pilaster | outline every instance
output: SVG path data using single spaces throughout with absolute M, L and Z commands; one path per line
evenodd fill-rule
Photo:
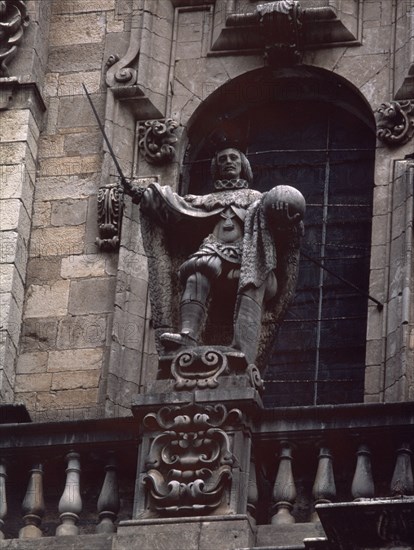
M 9 4 L 8 9 L 13 9 L 9 16 L 19 14 L 22 37 L 10 51 L 11 55 L 3 57 L 0 81 L 0 197 L 1 222 L 0 251 L 1 328 L 0 357 L 0 396 L 3 401 L 12 402 L 14 398 L 15 364 L 20 337 L 29 240 L 31 227 L 34 186 L 38 148 L 38 140 L 42 125 L 43 115 L 46 109 L 39 87 L 43 81 L 47 48 L 48 24 L 50 7 L 49 2 L 33 2 L 22 4 Z M 8 46 L 3 35 L 2 40 L 2 51 L 7 50 Z M 8 10 L 2 16 L 8 18 Z M 14 39 L 10 36 L 10 46 Z

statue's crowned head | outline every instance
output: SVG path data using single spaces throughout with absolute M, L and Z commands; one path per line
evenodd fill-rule
M 211 174 L 216 188 L 218 188 L 215 182 L 222 181 L 244 181 L 247 183 L 241 187 L 248 187 L 253 182 L 253 173 L 249 162 L 246 156 L 238 149 L 229 147 L 218 151 L 214 156 L 211 163 Z

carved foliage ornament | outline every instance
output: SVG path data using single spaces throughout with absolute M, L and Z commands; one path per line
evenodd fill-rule
M 231 479 L 234 460 L 229 436 L 222 427 L 240 422 L 242 415 L 238 409 L 227 410 L 222 404 L 212 406 L 163 407 L 158 413 L 150 413 L 144 419 L 144 425 L 154 431 L 164 430 L 153 439 L 146 461 L 146 473 L 144 481 L 150 496 L 150 507 L 155 511 L 170 515 L 182 513 L 191 515 L 208 512 L 218 507 L 223 501 L 223 497 Z
M 99 188 L 97 200 L 98 204 L 98 221 L 99 237 L 96 238 L 96 244 L 104 250 L 115 250 L 119 247 L 123 207 L 123 190 L 121 186 L 117 184 L 109 184 Z
M 29 23 L 29 18 L 27 14 L 27 8 L 24 0 L 0 0 L 0 77 L 9 77 L 8 64 L 15 55 L 22 40 L 25 28 Z
M 164 121 L 154 120 L 150 121 L 146 121 L 140 124 L 138 129 L 139 139 L 138 145 L 140 150 L 143 154 L 146 161 L 151 164 L 161 165 L 175 160 L 175 145 L 178 139 L 175 133 L 178 127 L 178 123 L 170 118 Z
M 377 138 L 389 145 L 402 145 L 408 142 L 414 134 L 414 100 L 408 100 L 404 101 L 393 101 L 384 103 L 376 110 L 377 134 Z

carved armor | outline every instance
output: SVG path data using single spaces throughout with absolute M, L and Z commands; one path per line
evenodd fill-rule
M 261 364 L 273 339 L 276 326 L 291 299 L 296 282 L 300 239 L 303 229 L 303 211 L 289 210 L 289 196 L 285 191 L 292 189 L 291 197 L 304 199 L 297 190 L 284 186 L 280 201 L 276 189 L 264 194 L 246 187 L 246 182 L 251 180 L 247 158 L 237 150 L 229 148 L 218 154 L 212 165 L 212 173 L 221 178 L 213 193 L 203 196 L 189 195 L 182 197 L 173 192 L 170 187 L 152 184 L 143 192 L 141 206 L 141 219 L 144 244 L 149 262 L 151 307 L 160 356 L 178 348 L 202 345 L 201 337 L 208 312 L 212 286 L 223 291 L 222 298 L 229 292 L 237 295 L 233 316 L 233 343 L 223 341 L 223 335 L 219 333 L 214 337 L 214 345 L 230 345 L 243 353 L 248 363 Z

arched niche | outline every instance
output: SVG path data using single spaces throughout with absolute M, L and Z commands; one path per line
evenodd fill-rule
M 215 149 L 225 143 L 236 144 L 246 152 L 254 172 L 254 187 L 263 192 L 278 184 L 289 184 L 299 189 L 307 200 L 306 233 L 303 241 L 299 280 L 295 299 L 277 335 L 265 376 L 266 390 L 264 399 L 267 406 L 313 405 L 363 401 L 370 252 L 375 143 L 375 122 L 369 105 L 357 90 L 341 77 L 324 70 L 304 66 L 292 69 L 259 69 L 238 77 L 215 91 L 191 117 L 188 127 L 188 145 L 183 162 L 182 193 L 204 194 L 210 192 L 209 160 Z

